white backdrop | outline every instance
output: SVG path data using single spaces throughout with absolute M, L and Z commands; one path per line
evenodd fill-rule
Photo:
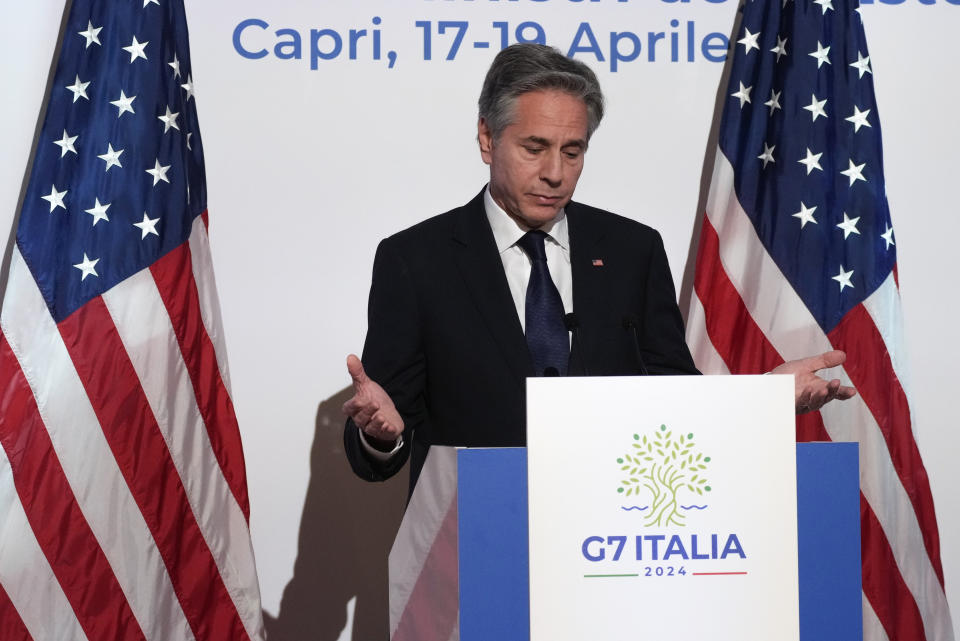
M 662 232 L 679 291 L 687 269 L 703 168 L 722 64 L 708 60 L 700 46 L 707 34 L 731 31 L 736 0 L 499 0 L 272 0 L 236 0 L 228 3 L 188 2 L 194 77 L 207 166 L 211 235 L 232 370 L 233 394 L 245 444 L 252 510 L 251 523 L 266 613 L 277 616 L 297 563 L 303 574 L 322 574 L 338 553 L 360 560 L 352 542 L 376 529 L 379 506 L 358 517 L 354 506 L 381 491 L 339 480 L 334 493 L 323 483 L 327 469 L 344 470 L 336 445 L 340 424 L 329 400 L 348 386 L 344 355 L 362 348 L 367 290 L 374 249 L 379 238 L 464 202 L 483 186 L 485 171 L 475 147 L 476 100 L 483 74 L 505 29 L 513 43 L 516 25 L 536 20 L 550 43 L 567 50 L 581 22 L 589 22 L 606 59 L 578 54 L 598 71 L 608 99 L 608 114 L 592 142 L 577 199 L 645 221 Z M 954 81 L 960 56 L 952 42 L 960 22 L 958 0 L 902 0 L 900 4 L 869 3 L 863 9 L 884 136 L 887 187 L 896 234 L 912 378 L 909 384 L 919 446 L 929 473 L 939 520 L 947 589 L 955 620 L 960 621 L 960 512 L 954 487 L 960 482 L 960 438 L 952 405 L 960 347 L 953 330 L 960 308 L 952 283 L 959 270 L 951 259 L 960 230 L 955 191 L 960 131 L 954 112 L 960 93 Z M 62 14 L 64 0 L 34 0 L 28 3 L 7 2 L 0 32 L 0 73 L 3 89 L 0 128 L 0 229 L 11 229 Z M 610 70 L 610 31 L 637 33 L 643 44 L 639 58 Z M 335 603 L 329 638 L 349 638 L 353 607 L 344 598 Z M 282 608 L 321 608 L 328 582 L 308 580 L 307 606 L 291 597 Z M 466 21 L 469 26 L 454 60 L 445 60 L 456 28 L 438 33 L 439 21 Z M 333 52 L 336 32 L 343 44 L 336 58 L 310 61 L 311 29 L 320 30 L 319 51 Z M 275 56 L 274 45 L 293 39 L 294 30 L 302 40 L 301 59 Z M 433 59 L 424 60 L 424 28 L 415 23 L 429 22 Z M 349 29 L 365 29 L 350 60 Z M 648 32 L 666 33 L 650 52 Z M 399 512 L 388 507 L 382 520 L 392 523 Z M 676 37 L 678 62 L 671 61 L 671 39 Z M 324 550 L 307 563 L 312 543 Z M 401 482 L 386 501 L 405 494 Z

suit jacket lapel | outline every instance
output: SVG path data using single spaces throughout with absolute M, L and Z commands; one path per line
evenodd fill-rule
M 468 293 L 474 302 L 479 314 L 500 347 L 503 356 L 521 383 L 528 376 L 533 375 L 532 362 L 491 229 L 487 221 L 482 192 L 462 209 L 453 229 L 454 254 Z
M 584 364 L 578 361 L 580 357 L 585 357 L 589 365 L 589 353 L 590 332 L 597 327 L 600 314 L 606 307 L 608 285 L 605 270 L 602 265 L 594 265 L 595 260 L 604 261 L 604 230 L 594 225 L 589 225 L 583 217 L 583 213 L 575 202 L 569 202 L 566 208 L 570 242 L 571 273 L 573 289 L 573 309 L 580 323 L 579 337 L 580 343 L 579 355 L 576 346 L 572 351 L 570 375 L 584 375 Z

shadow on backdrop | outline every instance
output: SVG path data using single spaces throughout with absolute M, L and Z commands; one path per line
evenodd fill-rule
M 298 548 L 293 577 L 284 589 L 279 612 L 275 618 L 264 612 L 267 641 L 337 641 L 347 624 L 347 603 L 356 596 L 351 640 L 356 641 L 385 641 L 389 636 L 387 559 L 406 504 L 408 480 L 408 466 L 386 483 L 370 483 L 355 477 L 347 461 L 343 447 L 343 418 L 340 407 L 352 394 L 351 386 L 319 404 L 311 456 L 311 471 L 299 531 Z

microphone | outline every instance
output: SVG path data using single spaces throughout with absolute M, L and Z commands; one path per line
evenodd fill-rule
M 582 366 L 584 376 L 589 376 L 587 365 L 583 355 L 583 349 L 581 344 L 580 329 L 580 325 L 579 320 L 575 313 L 571 312 L 564 315 L 564 323 L 568 331 L 572 333 L 572 351 Z
M 560 375 L 557 367 L 549 366 L 544 369 L 543 376 L 546 377 L 557 377 Z
M 623 317 L 622 322 L 624 329 L 630 331 L 632 339 L 635 354 L 640 374 L 647 377 L 649 374 L 641 354 L 639 339 L 639 321 L 636 315 L 628 314 Z

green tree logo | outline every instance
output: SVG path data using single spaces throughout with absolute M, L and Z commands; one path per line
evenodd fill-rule
M 645 526 L 666 526 L 671 524 L 683 527 L 686 516 L 680 513 L 677 493 L 685 489 L 699 496 L 712 490 L 703 474 L 711 458 L 695 451 L 692 433 L 674 438 L 673 431 L 668 431 L 664 424 L 650 436 L 635 434 L 630 452 L 616 459 L 625 475 L 616 491 L 624 496 L 639 495 L 643 488 L 647 488 L 653 496 L 650 510 L 646 515 Z

